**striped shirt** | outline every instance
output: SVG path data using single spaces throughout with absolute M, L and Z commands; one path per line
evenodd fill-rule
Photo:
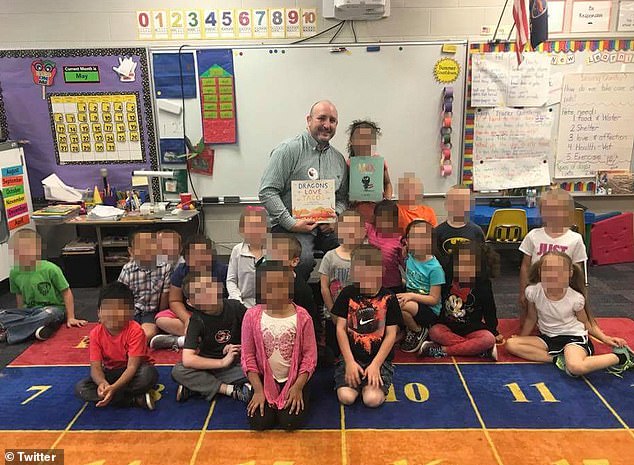
M 135 314 L 142 315 L 159 311 L 160 301 L 162 294 L 169 291 L 171 272 L 171 265 L 167 264 L 156 266 L 149 270 L 140 267 L 138 263 L 132 258 L 122 269 L 120 274 L 118 280 L 130 287 L 134 295 L 135 307 Z
M 259 199 L 265 206 L 271 219 L 272 226 L 279 225 L 289 231 L 296 222 L 290 212 L 292 208 L 291 187 L 291 181 L 311 179 L 308 174 L 309 170 L 316 171 L 318 175 L 317 180 L 335 179 L 336 213 L 340 214 L 347 208 L 348 186 L 348 170 L 346 162 L 342 154 L 336 149 L 329 145 L 321 151 L 317 148 L 317 142 L 307 130 L 300 134 L 279 144 L 271 153 L 269 163 L 262 177 L 259 194 Z

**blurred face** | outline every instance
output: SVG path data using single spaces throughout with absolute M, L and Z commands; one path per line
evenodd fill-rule
M 382 265 L 366 265 L 365 260 L 357 260 L 355 259 L 352 264 L 351 269 L 353 281 L 358 283 L 362 292 L 373 293 L 377 291 L 382 285 Z
M 16 240 L 12 247 L 12 251 L 14 259 L 14 263 L 21 268 L 28 268 L 26 269 L 34 268 L 41 255 L 41 244 L 39 240 L 35 238 L 29 238 L 26 237 Z
M 571 225 L 571 216 L 570 205 L 568 201 L 564 199 L 549 197 L 542 198 L 541 209 L 541 215 L 544 226 L 555 227 L 567 227 Z
M 326 145 L 335 135 L 338 122 L 338 116 L 336 108 L 330 102 L 319 102 L 313 109 L 311 113 L 307 118 L 308 129 L 312 137 L 320 144 Z
M 347 246 L 355 246 L 361 244 L 365 236 L 365 231 L 361 219 L 355 215 L 351 215 L 345 216 L 337 224 L 337 234 L 341 243 Z
M 418 223 L 411 228 L 407 240 L 409 252 L 418 257 L 423 257 L 432 254 L 432 226 L 426 223 Z
M 399 188 L 399 198 L 405 205 L 410 205 L 422 202 L 423 191 L 423 187 L 420 181 L 413 177 L 405 177 L 400 179 L 398 184 Z
M 293 286 L 293 276 L 291 270 L 287 270 L 283 271 L 268 271 L 264 276 L 261 283 L 261 295 L 262 303 L 273 308 L 280 307 L 287 304 L 291 301 L 291 286 Z
M 543 259 L 540 271 L 541 282 L 545 292 L 561 292 L 568 287 L 571 275 L 571 270 L 565 258 L 554 255 L 548 255 Z
M 110 333 L 118 333 L 123 329 L 128 321 L 130 321 L 133 310 L 130 306 L 130 303 L 126 303 L 126 301 L 122 299 L 103 299 L 99 311 L 99 320 L 106 328 Z
M 265 219 L 259 214 L 247 214 L 244 218 L 243 235 L 247 243 L 258 244 L 263 244 L 265 240 L 267 232 L 267 225 Z
M 171 233 L 167 232 L 158 234 L 157 239 L 158 244 L 159 258 L 163 260 L 163 262 L 174 263 L 178 260 L 180 249 L 180 236 L 175 233 Z
M 377 144 L 377 137 L 374 129 L 366 127 L 359 127 L 351 135 L 350 140 L 350 144 L 352 147 L 356 156 L 371 156 Z
M 129 250 L 130 253 L 139 264 L 143 267 L 148 268 L 156 264 L 156 257 L 158 252 L 157 247 L 157 243 L 155 239 L 155 235 L 151 233 L 139 233 L 135 235 L 133 246 Z
M 472 282 L 475 280 L 477 273 L 477 269 L 476 256 L 468 251 L 463 251 L 458 254 L 457 271 L 456 269 L 458 280 L 464 283 Z
M 288 241 L 284 240 L 269 239 L 267 249 L 267 257 L 272 261 L 277 261 L 281 262 L 285 265 L 290 266 L 293 268 L 296 267 L 299 261 L 299 257 L 290 258 L 292 254 L 290 248 Z
M 465 218 L 471 209 L 471 197 L 469 189 L 452 189 L 447 194 L 445 205 L 449 216 L 455 218 Z
M 207 271 L 211 274 L 212 260 L 212 251 L 208 248 L 206 244 L 191 244 L 189 247 L 187 262 L 188 266 L 192 269 L 202 272 Z
M 222 284 L 210 276 L 202 276 L 189 283 L 189 303 L 197 309 L 205 313 L 213 314 L 222 309 L 218 306 L 222 301 Z
M 398 229 L 398 219 L 393 216 L 390 212 L 385 211 L 381 211 L 375 219 L 376 226 L 377 230 L 383 233 L 387 233 L 396 232 Z

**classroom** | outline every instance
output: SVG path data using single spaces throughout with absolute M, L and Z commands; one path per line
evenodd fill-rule
M 152 465 L 632 465 L 634 451 L 634 0 L 104 0 L 100 2 L 0 0 L 0 448 L 7 464 Z

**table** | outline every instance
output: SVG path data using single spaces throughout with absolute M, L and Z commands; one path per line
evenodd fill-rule
M 72 218 L 65 224 L 72 224 L 79 227 L 95 227 L 97 245 L 101 274 L 102 285 L 108 284 L 107 271 L 121 268 L 127 263 L 128 259 L 122 259 L 110 261 L 104 259 L 110 254 L 127 255 L 128 242 L 127 237 L 132 230 L 138 227 L 145 227 L 156 230 L 166 228 L 175 229 L 180 233 L 184 241 L 186 236 L 194 233 L 199 224 L 193 222 L 198 216 L 200 211 L 193 210 L 174 215 L 169 214 L 161 216 L 149 215 L 144 216 L 138 215 L 124 215 L 120 220 L 93 220 L 84 215 Z

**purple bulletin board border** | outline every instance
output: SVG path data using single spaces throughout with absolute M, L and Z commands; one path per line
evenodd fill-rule
M 110 91 L 106 92 L 91 92 L 61 93 L 51 92 L 46 94 L 46 96 L 49 112 L 53 115 L 51 97 L 62 96 L 93 96 L 126 95 L 133 95 L 136 97 L 137 109 L 141 109 L 141 104 L 139 92 L 135 91 L 122 91 L 118 92 L 114 91 Z M 66 162 L 64 163 L 60 162 L 59 148 L 58 145 L 57 138 L 53 138 L 55 149 L 56 160 L 59 165 L 87 165 L 104 164 L 104 161 L 96 161 Z M 136 160 L 110 161 L 107 164 L 137 164 L 146 162 L 146 146 L 144 137 L 140 137 L 141 146 L 143 157 L 142 161 Z M 139 114 L 138 126 L 140 130 L 143 126 L 143 115 Z M 54 122 L 51 118 L 51 131 L 55 132 Z
M 139 111 L 139 127 L 142 131 L 145 127 L 145 135 L 147 142 L 141 136 L 144 160 L 132 162 L 129 164 L 150 164 L 152 170 L 158 170 L 158 152 L 153 111 L 153 97 L 150 86 L 150 78 L 147 47 L 113 47 L 111 48 L 89 48 L 0 50 L 0 59 L 7 58 L 48 58 L 99 57 L 122 56 L 138 56 L 141 73 L 141 95 L 137 95 L 137 102 L 142 102 L 143 111 Z M 0 128 L 6 138 L 10 138 L 6 109 L 4 105 L 0 86 Z M 40 180 L 35 178 L 32 182 L 32 195 L 37 198 L 42 188 L 37 185 Z M 57 158 L 58 166 L 68 167 L 75 165 L 95 165 L 99 163 L 83 162 L 67 163 L 60 166 Z M 154 192 L 159 194 L 160 190 L 158 179 L 153 179 Z M 139 89 L 122 93 L 139 93 Z M 122 167 L 129 163 L 115 163 Z M 103 92 L 109 94 L 116 94 L 116 91 Z M 102 163 L 107 166 L 113 163 Z

